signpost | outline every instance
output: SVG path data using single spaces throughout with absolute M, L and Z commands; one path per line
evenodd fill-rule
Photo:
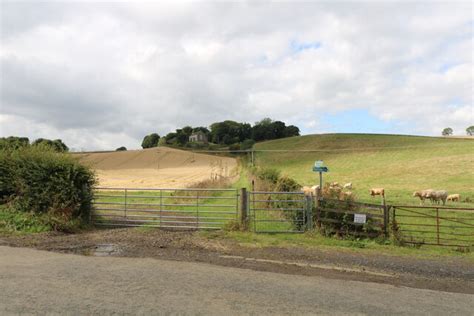
M 324 167 L 324 162 L 320 160 L 319 160 L 317 161 L 316 161 L 313 167 L 313 172 L 319 172 L 320 186 L 320 190 L 322 190 L 322 174 L 324 171 L 324 173 L 329 171 L 327 167 L 325 165 Z

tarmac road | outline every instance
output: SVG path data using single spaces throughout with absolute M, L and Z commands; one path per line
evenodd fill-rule
M 375 283 L 329 279 L 322 277 L 291 275 L 209 265 L 200 263 L 180 262 L 142 258 L 94 257 L 54 253 L 23 248 L 0 247 L 0 314 L 85 314 L 120 314 L 191 314 L 218 315 L 249 314 L 257 315 L 266 314 L 393 314 L 472 315 L 474 311 L 474 295 L 409 288 Z

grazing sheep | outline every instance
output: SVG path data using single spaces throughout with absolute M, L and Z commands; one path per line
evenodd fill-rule
M 437 190 L 439 191 L 434 191 L 430 193 L 429 197 L 432 201 L 437 203 L 438 205 L 440 201 L 445 205 L 448 195 L 447 191 L 443 190 Z
M 320 192 L 320 185 L 315 185 L 310 188 L 313 190 L 313 193 L 316 197 L 318 193 L 319 190 Z
M 312 188 L 308 186 L 303 186 L 301 189 L 301 190 L 305 195 L 309 196 L 313 195 L 313 191 L 314 192 Z
M 460 194 L 451 194 L 449 195 L 448 195 L 446 200 L 448 201 L 452 201 L 452 202 L 456 201 L 459 202 L 461 197 L 460 198 Z
M 431 199 L 431 193 L 435 191 L 431 189 L 425 189 L 427 190 L 416 191 L 413 193 L 413 197 L 419 197 L 420 199 L 420 203 L 423 204 L 424 204 L 425 199 Z
M 330 182 L 330 187 L 341 187 L 339 183 L 337 182 L 332 182 L 331 184 Z
M 346 183 L 343 187 L 344 189 L 348 189 L 351 190 L 352 188 L 352 183 L 350 182 L 351 183 Z
M 353 192 L 347 191 L 349 192 L 343 192 L 342 195 L 343 198 L 349 198 L 353 196 Z
M 303 186 L 301 190 L 305 195 L 312 196 L 316 196 L 318 191 L 319 189 L 320 191 L 320 186 L 318 185 L 316 185 L 311 187 L 307 186 Z
M 373 188 L 369 190 L 370 195 L 373 197 L 377 195 L 379 195 L 384 198 L 385 198 L 385 192 L 384 188 Z

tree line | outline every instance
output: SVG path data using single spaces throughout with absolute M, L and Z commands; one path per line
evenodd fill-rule
M 161 138 L 156 132 L 145 136 L 142 142 L 142 148 L 151 148 L 160 145 L 168 145 L 181 147 L 216 148 L 227 146 L 232 149 L 248 149 L 252 147 L 255 142 L 277 139 L 286 137 L 299 136 L 300 132 L 299 127 L 292 125 L 287 126 L 283 121 L 275 121 L 269 118 L 264 118 L 253 125 L 229 120 L 214 123 L 207 127 L 200 126 L 196 127 L 186 126 L 168 134 Z M 209 142 L 208 144 L 189 142 L 189 138 L 192 134 L 199 132 L 203 133 Z
M 453 129 L 449 127 L 443 129 L 441 134 L 444 136 L 449 136 L 453 135 Z M 466 134 L 469 136 L 473 136 L 474 134 L 474 125 L 466 128 Z
M 50 148 L 56 152 L 68 152 L 69 150 L 68 146 L 60 139 L 51 140 L 49 139 L 39 138 L 34 141 L 30 143 L 29 137 L 21 137 L 11 136 L 9 137 L 4 137 L 0 138 L 0 150 L 8 150 L 6 149 L 14 150 L 27 147 L 45 146 Z

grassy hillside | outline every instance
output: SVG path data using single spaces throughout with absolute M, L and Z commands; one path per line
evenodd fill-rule
M 467 198 L 474 201 L 474 139 L 460 139 L 391 135 L 355 134 L 326 134 L 324 135 L 311 135 L 281 139 L 260 143 L 255 146 L 255 150 L 288 150 L 288 152 L 258 152 L 256 158 L 257 165 L 276 168 L 295 179 L 304 185 L 312 185 L 318 183 L 317 174 L 311 171 L 315 160 L 323 160 L 330 170 L 324 177 L 324 181 L 336 181 L 340 183 L 353 182 L 354 190 L 360 200 L 371 200 L 367 190 L 372 187 L 385 187 L 387 194 L 387 201 L 391 203 L 419 203 L 416 199 L 411 197 L 413 190 L 426 189 L 444 189 L 450 193 L 460 193 L 463 201 Z M 473 203 L 456 203 L 457 206 L 473 206 Z M 306 151 L 317 150 L 317 152 L 303 152 Z

